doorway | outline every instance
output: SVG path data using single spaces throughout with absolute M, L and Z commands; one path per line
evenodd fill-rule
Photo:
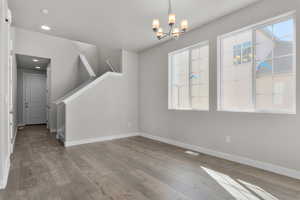
M 47 124 L 46 117 L 46 74 L 42 73 L 37 73 L 23 72 L 23 119 L 25 124 L 27 125 L 42 124 Z
M 17 77 L 18 85 L 18 122 L 19 126 L 45 124 L 48 126 L 49 120 L 49 102 L 50 96 L 48 93 L 49 89 L 49 71 L 51 59 L 47 58 L 17 54 L 16 57 L 17 63 L 17 67 L 18 79 Z

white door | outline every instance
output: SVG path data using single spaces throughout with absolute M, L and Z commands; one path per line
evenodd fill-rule
M 46 75 L 44 74 L 40 74 L 24 73 L 23 76 L 23 87 L 24 107 L 23 105 L 24 111 L 24 118 L 25 122 L 27 125 L 34 124 L 45 124 L 46 122 L 46 104 L 47 100 L 46 93 Z

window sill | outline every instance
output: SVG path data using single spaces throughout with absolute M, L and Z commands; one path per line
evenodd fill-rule
M 204 111 L 208 112 L 211 110 L 207 109 L 182 109 L 168 108 L 168 110 L 173 111 Z
M 254 111 L 250 110 L 231 110 L 221 109 L 217 109 L 217 112 L 225 112 L 240 113 L 244 113 L 259 114 L 272 114 L 287 115 L 296 115 L 296 112 L 290 112 L 278 111 L 262 110 L 258 110 Z

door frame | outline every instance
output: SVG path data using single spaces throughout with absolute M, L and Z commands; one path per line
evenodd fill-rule
M 8 35 L 7 36 L 7 52 L 8 50 L 7 57 L 7 65 L 6 72 L 7 76 L 6 80 L 7 88 L 6 100 L 7 106 L 7 118 L 8 138 L 9 144 L 8 146 L 10 155 L 12 152 L 13 154 L 14 138 L 14 125 L 15 127 L 14 114 L 15 110 L 14 105 L 14 100 L 13 93 L 14 95 L 13 80 L 13 45 L 11 33 L 11 29 L 12 17 L 11 12 L 8 8 L 7 13 L 7 20 L 5 26 L 7 26 Z
M 14 141 L 15 137 L 16 137 L 15 133 L 15 129 L 17 128 L 15 120 L 15 114 L 17 111 L 15 107 L 16 106 L 14 100 L 14 91 L 14 83 L 13 72 L 14 74 L 13 63 L 14 56 L 13 47 L 13 42 L 11 34 L 12 15 L 10 10 L 8 10 L 8 32 L 9 30 L 8 39 L 8 52 L 9 50 L 8 57 L 8 105 L 9 127 L 8 125 L 9 130 L 10 148 L 10 153 L 13 153 Z M 15 86 L 16 89 L 18 87 L 16 86 Z
M 51 109 L 51 77 L 50 79 L 51 75 L 51 59 L 50 62 L 47 67 L 46 72 L 46 86 L 47 94 L 46 111 L 46 118 L 47 128 L 50 129 L 51 125 L 51 117 L 50 113 Z
M 25 103 L 26 99 L 26 74 L 30 74 L 27 72 L 23 72 L 22 70 L 22 109 L 23 111 L 22 113 L 23 117 L 22 115 L 23 120 L 22 120 L 24 125 L 27 125 L 28 124 L 27 119 L 26 113 L 27 115 Z

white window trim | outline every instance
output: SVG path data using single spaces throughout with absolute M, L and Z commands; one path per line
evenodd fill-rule
M 168 54 L 168 110 L 179 111 L 210 111 L 210 41 L 208 40 L 204 40 L 206 41 L 199 42 L 195 44 L 188 46 L 185 47 L 178 50 L 173 51 L 169 53 Z M 206 109 L 202 109 L 184 108 L 173 108 L 172 105 L 172 92 L 170 92 L 172 87 L 172 62 L 171 58 L 174 54 L 178 54 L 179 53 L 187 50 L 193 48 L 200 46 L 205 46 L 203 45 L 208 45 L 209 49 L 208 60 L 208 108 Z M 191 62 L 189 62 L 189 69 L 191 66 Z M 191 59 L 189 56 L 189 60 Z
M 293 52 L 294 58 L 293 67 L 295 75 L 296 76 L 296 64 L 297 66 L 296 59 L 297 55 L 296 48 L 297 37 L 296 30 L 296 11 L 292 11 L 281 15 L 277 16 L 249 26 L 244 27 L 240 29 L 224 34 L 217 37 L 217 111 L 222 112 L 230 112 L 247 113 L 251 113 L 274 114 L 282 114 L 295 115 L 296 113 L 297 108 L 296 101 L 296 86 L 296 77 L 294 79 L 294 93 L 295 111 L 293 112 L 288 112 L 280 110 L 267 110 L 269 109 L 264 110 L 260 109 L 261 110 L 257 110 L 254 108 L 253 110 L 241 109 L 226 109 L 222 108 L 221 103 L 222 103 L 221 98 L 222 98 L 221 91 L 221 70 L 222 72 L 221 65 L 222 47 L 221 43 L 222 39 L 226 38 L 226 37 L 246 31 L 251 30 L 255 30 L 265 26 L 274 24 L 277 22 L 285 21 L 283 20 L 292 18 L 294 22 L 294 54 Z M 253 40 L 252 42 L 252 53 L 254 53 L 255 49 L 254 50 Z M 252 96 L 254 105 L 255 105 L 255 97 L 254 95 Z M 253 86 L 252 90 L 254 90 L 255 86 L 255 81 L 253 81 Z M 254 78 L 255 74 L 254 73 L 252 79 Z M 252 63 L 254 65 L 253 60 Z M 254 66 L 253 69 L 254 71 Z

